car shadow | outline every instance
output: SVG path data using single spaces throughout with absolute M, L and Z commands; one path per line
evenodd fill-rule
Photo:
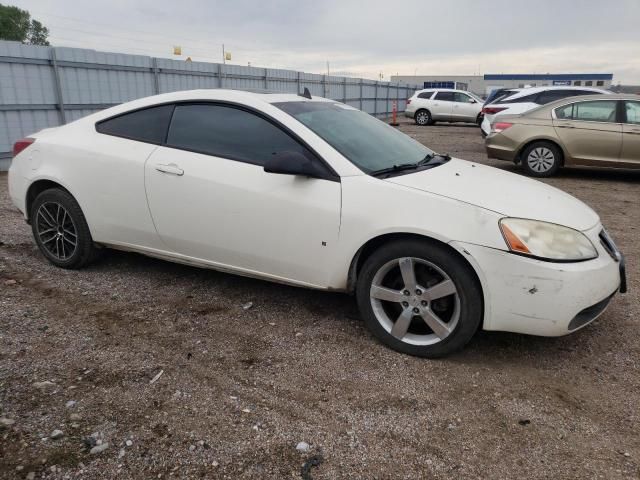
M 628 182 L 640 182 L 640 169 L 636 170 L 630 169 L 615 169 L 571 166 L 573 167 L 565 167 L 558 172 L 557 177 L 562 178 L 573 178 L 587 180 L 602 180 Z
M 275 283 L 207 269 L 183 265 L 144 256 L 139 254 L 108 250 L 100 261 L 91 266 L 89 270 L 157 278 L 161 281 L 167 280 L 177 291 L 181 285 L 192 289 L 194 284 L 202 284 L 203 294 L 208 287 L 217 292 L 225 292 L 228 301 L 240 305 L 251 301 L 254 307 L 266 312 L 275 312 L 284 308 L 290 311 L 307 311 L 309 324 L 328 329 L 335 329 L 338 324 L 354 334 L 354 344 L 360 340 L 364 326 L 357 307 L 355 297 L 344 293 L 315 290 Z M 506 360 L 515 365 L 529 363 L 531 358 L 546 358 L 563 357 L 587 344 L 594 343 L 597 330 L 591 326 L 564 337 L 540 337 L 503 332 L 490 332 L 479 330 L 465 349 L 439 360 L 470 365 L 492 365 Z M 372 348 L 380 343 L 367 332 Z M 344 347 L 337 344 L 336 348 Z
M 479 129 L 479 126 L 475 124 L 471 123 L 455 122 L 450 122 L 438 121 L 434 124 L 429 126 L 432 127 L 436 128 L 449 127 L 455 127 L 475 129 Z
M 576 166 L 566 167 L 559 170 L 558 173 L 551 177 L 541 178 L 531 177 L 526 174 L 520 166 L 510 162 L 490 164 L 496 168 L 518 174 L 537 180 L 553 180 L 554 178 L 571 179 L 578 179 L 586 181 L 600 181 L 623 182 L 640 183 L 640 169 L 636 170 L 632 169 L 618 169 Z

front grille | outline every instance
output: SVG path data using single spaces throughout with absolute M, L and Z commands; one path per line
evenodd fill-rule
M 578 313 L 571 321 L 568 326 L 568 330 L 571 331 L 575 330 L 581 327 L 590 322 L 600 315 L 607 307 L 611 299 L 615 294 L 615 292 L 609 296 L 601 301 L 591 306 L 586 308 Z

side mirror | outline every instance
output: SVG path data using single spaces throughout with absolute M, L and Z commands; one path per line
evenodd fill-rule
M 270 173 L 292 175 L 298 175 L 316 178 L 322 178 L 323 172 L 316 162 L 299 152 L 293 151 L 282 151 L 274 154 L 264 165 L 264 171 Z
M 471 98 L 469 98 L 468 102 L 472 104 L 475 103 L 477 103 L 475 99 Z

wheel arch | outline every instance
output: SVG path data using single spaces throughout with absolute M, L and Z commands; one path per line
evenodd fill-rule
M 401 232 L 392 232 L 378 235 L 370 239 L 366 242 L 357 250 L 352 259 L 350 264 L 347 285 L 347 292 L 353 293 L 357 281 L 357 277 L 365 261 L 378 249 L 389 243 L 404 240 L 417 240 L 439 245 L 444 247 L 457 257 L 463 260 L 471 269 L 482 290 L 482 283 L 474 265 L 470 262 L 456 249 L 447 243 L 433 237 L 417 233 Z
M 478 270 L 478 265 L 466 258 L 464 254 L 450 244 L 436 238 L 418 233 L 400 232 L 391 232 L 378 235 L 370 239 L 359 248 L 353 257 L 349 269 L 347 283 L 347 293 L 354 294 L 358 276 L 366 259 L 378 249 L 389 243 L 404 240 L 417 240 L 438 245 L 443 247 L 456 257 L 462 260 L 472 274 L 475 281 L 480 289 L 483 303 L 482 312 L 482 319 L 478 328 L 483 330 L 485 319 L 489 313 L 488 309 L 489 299 L 485 281 L 483 281 L 484 277 Z
M 522 154 L 528 147 L 534 143 L 539 142 L 543 142 L 552 144 L 558 148 L 561 153 L 561 157 L 560 161 L 562 166 L 566 165 L 565 164 L 565 160 L 568 155 L 563 145 L 554 138 L 546 137 L 536 137 L 538 138 L 531 139 L 525 142 L 518 150 L 516 158 L 518 163 L 522 162 Z
M 31 208 L 35 200 L 39 194 L 46 190 L 54 188 L 60 189 L 66 192 L 72 196 L 77 200 L 77 199 L 70 190 L 60 183 L 54 180 L 47 178 L 42 178 L 34 181 L 30 184 L 26 192 L 25 203 L 25 214 L 27 222 L 31 223 Z

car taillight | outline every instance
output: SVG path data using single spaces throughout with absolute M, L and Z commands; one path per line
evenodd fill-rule
M 17 156 L 20 153 L 36 141 L 35 140 L 34 138 L 23 138 L 23 139 L 16 141 L 13 146 L 13 157 Z
M 411 99 L 407 99 L 406 103 L 408 106 L 411 102 Z
M 482 109 L 482 113 L 485 114 L 493 115 L 498 113 L 507 109 L 507 107 L 485 107 Z
M 498 122 L 492 125 L 492 132 L 494 132 L 498 133 L 503 131 L 509 128 L 513 125 L 512 123 L 504 122 Z

